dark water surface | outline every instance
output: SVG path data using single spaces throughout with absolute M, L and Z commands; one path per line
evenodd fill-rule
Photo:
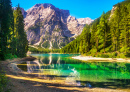
M 79 60 L 75 60 L 70 58 L 70 57 L 79 55 L 77 54 L 31 54 L 31 56 L 37 57 L 37 60 L 33 61 L 28 61 L 18 65 L 18 67 L 25 71 L 26 71 L 29 73 L 33 73 L 37 75 L 39 76 L 37 77 L 49 77 L 53 79 L 58 79 L 67 81 L 66 82 L 66 83 L 73 84 L 77 86 L 97 87 L 108 88 L 121 88 L 125 89 L 126 88 L 130 88 L 130 63 L 126 63 L 108 62 L 83 62 Z

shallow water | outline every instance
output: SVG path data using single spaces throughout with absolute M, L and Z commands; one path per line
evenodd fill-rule
M 128 63 L 107 62 L 83 62 L 79 60 L 75 60 L 70 58 L 70 57 L 79 55 L 77 54 L 31 54 L 31 56 L 33 56 L 37 58 L 37 60 L 33 61 L 28 61 L 18 65 L 18 67 L 25 71 L 29 72 L 27 73 L 32 73 L 36 75 L 41 78 L 49 77 L 52 79 L 65 80 L 66 83 L 71 84 L 78 86 L 96 87 L 111 88 L 130 88 L 130 64 Z

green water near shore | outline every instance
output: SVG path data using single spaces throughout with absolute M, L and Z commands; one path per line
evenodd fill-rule
M 77 86 L 83 86 L 94 87 L 113 88 L 130 88 L 130 63 L 126 63 L 108 62 L 88 62 L 84 62 L 70 58 L 70 57 L 80 55 L 78 54 L 32 54 L 30 55 L 37 58 L 37 60 L 33 61 L 28 61 L 18 65 L 18 67 L 25 71 L 26 71 L 29 73 L 36 73 L 38 77 L 49 77 L 53 79 L 59 79 L 64 80 L 67 82 L 65 83 L 73 84 Z

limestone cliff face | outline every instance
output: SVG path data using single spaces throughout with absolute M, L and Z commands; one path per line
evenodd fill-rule
M 73 40 L 74 40 L 75 36 L 78 36 L 82 31 L 85 24 L 90 24 L 93 20 L 89 18 L 76 19 L 75 17 L 71 16 L 70 15 L 69 10 L 65 10 L 57 8 L 51 4 L 46 4 L 47 3 L 43 4 L 37 4 L 33 6 L 33 7 L 26 11 L 22 10 L 22 12 L 24 16 L 25 26 L 25 30 L 27 33 L 27 38 L 29 42 L 29 44 L 36 45 L 37 45 L 44 48 L 60 48 L 67 44 L 69 42 Z

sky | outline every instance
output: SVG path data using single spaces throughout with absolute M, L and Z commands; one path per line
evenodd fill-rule
M 20 6 L 20 7 L 25 8 L 23 9 L 27 10 L 36 4 L 41 3 L 49 3 L 60 9 L 68 10 L 70 11 L 70 15 L 76 17 L 77 19 L 80 18 L 86 18 L 88 17 L 92 19 L 96 19 L 96 18 L 100 17 L 104 10 L 104 12 L 106 12 L 112 9 L 113 5 L 114 5 L 120 2 L 125 1 L 123 0 L 11 0 L 13 8 L 14 6 L 15 8 L 18 4 L 19 2 Z

